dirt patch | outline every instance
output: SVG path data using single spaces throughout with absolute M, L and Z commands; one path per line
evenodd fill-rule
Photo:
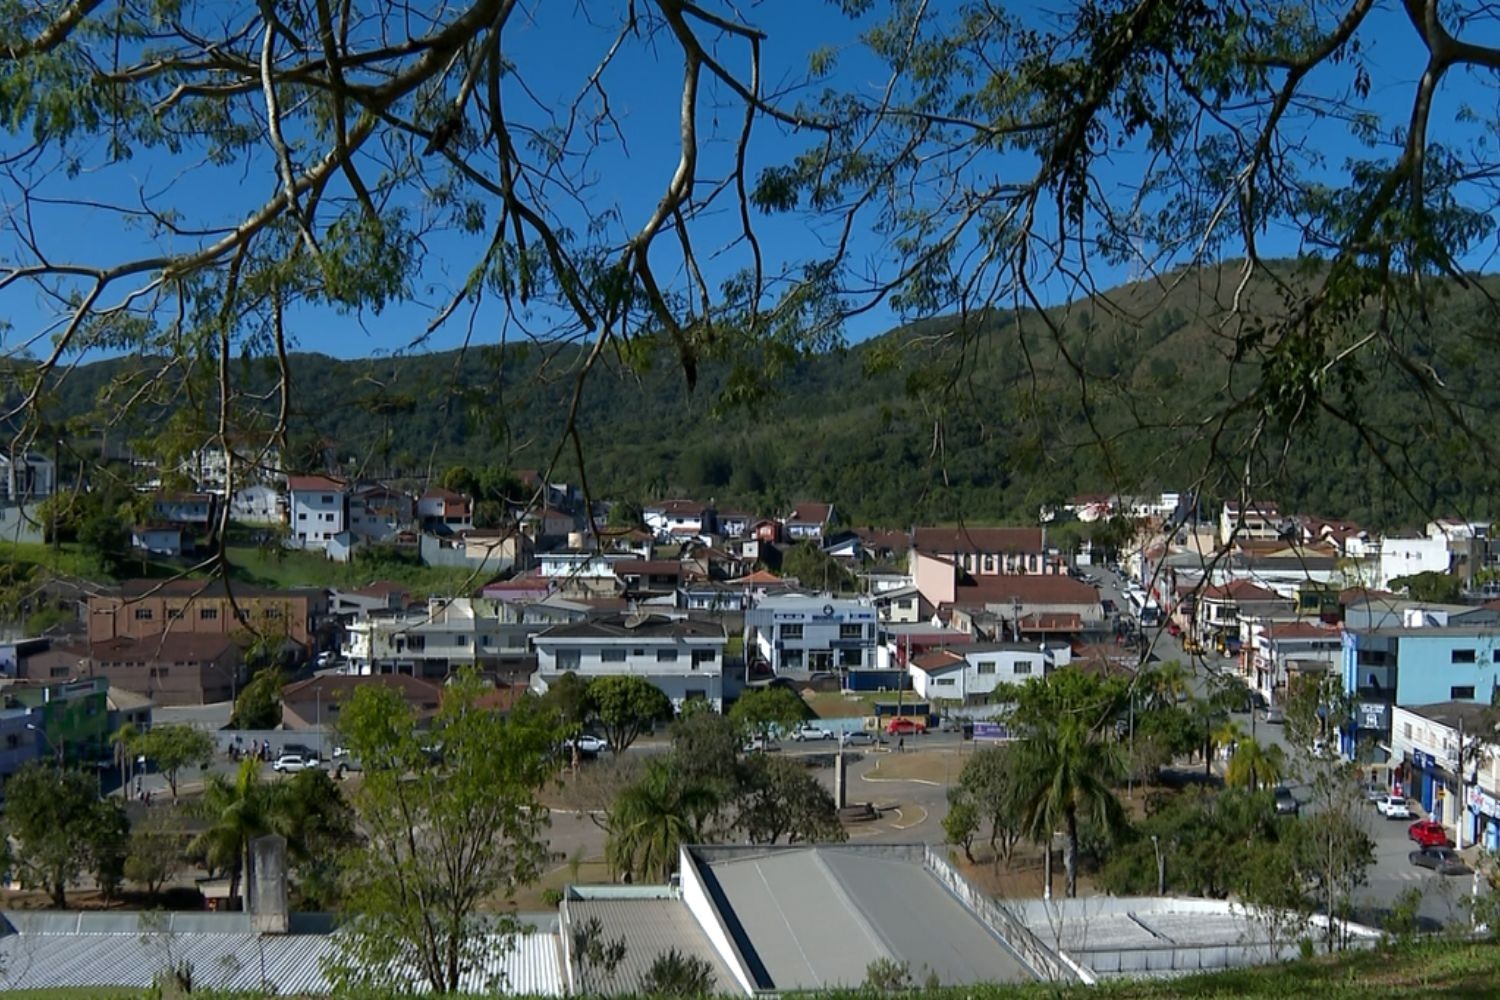
M 963 760 L 967 755 L 951 750 L 908 750 L 901 752 L 894 751 L 877 755 L 875 764 L 867 774 L 868 778 L 875 780 L 897 780 L 920 781 L 938 785 L 946 785 L 956 781 L 963 765 Z
M 987 894 L 998 899 L 1039 898 L 1043 896 L 1045 869 L 1042 852 L 1038 845 L 1018 844 L 1009 860 L 1000 859 L 997 865 L 987 843 L 974 846 L 975 862 L 969 863 L 959 847 L 950 847 L 950 857 L 964 877 Z M 1053 865 L 1053 892 L 1060 897 L 1064 891 L 1063 860 L 1061 845 L 1054 848 Z M 1099 895 L 1100 891 L 1086 872 L 1080 871 L 1078 878 L 1078 893 L 1079 897 Z
M 556 907 L 543 898 L 549 891 L 562 892 L 567 885 L 577 884 L 597 885 L 614 883 L 613 873 L 605 863 L 601 856 L 582 861 L 575 865 L 570 862 L 559 865 L 546 872 L 534 883 L 525 887 L 509 900 L 503 908 L 527 912 L 547 911 Z

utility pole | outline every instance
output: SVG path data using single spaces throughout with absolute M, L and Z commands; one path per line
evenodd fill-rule
M 1458 721 L 1458 801 L 1455 811 L 1455 848 L 1460 851 L 1464 849 L 1464 827 L 1466 808 L 1466 790 L 1464 728 L 1464 722 L 1461 712 Z

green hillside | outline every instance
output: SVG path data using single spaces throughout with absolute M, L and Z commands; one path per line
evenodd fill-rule
M 1248 474 L 1251 491 L 1306 510 L 1389 528 L 1417 523 L 1436 514 L 1491 515 L 1500 465 L 1485 450 L 1496 436 L 1500 388 L 1496 308 L 1484 289 L 1441 288 L 1427 315 L 1379 318 L 1375 305 L 1314 345 L 1275 339 L 1282 296 L 1266 281 L 1241 289 L 1229 269 L 1176 274 L 1049 311 L 924 320 L 848 348 L 800 358 L 756 357 L 736 371 L 725 361 L 705 365 L 691 394 L 670 353 L 642 340 L 604 356 L 584 385 L 577 422 L 590 491 L 640 500 L 683 493 L 766 510 L 811 497 L 832 500 L 852 523 L 904 524 L 914 519 L 1031 519 L 1038 507 L 1078 492 L 1200 488 L 1207 497 L 1235 495 Z M 291 456 L 300 469 L 322 465 L 321 441 L 345 468 L 371 475 L 419 478 L 450 463 L 545 468 L 557 451 L 584 350 L 572 344 L 529 345 L 345 362 L 314 354 L 292 355 Z M 113 413 L 124 395 L 142 385 L 148 363 L 132 358 L 79 367 L 55 396 L 56 417 Z M 216 398 L 210 378 L 194 394 L 156 392 L 124 435 L 157 442 Z M 274 365 L 259 358 L 232 365 L 245 393 L 269 398 L 240 404 L 239 413 L 275 409 Z M 577 481 L 571 442 L 558 465 L 560 478 Z M 744 372 L 755 372 L 770 394 L 744 393 Z M 1352 363 L 1331 360 L 1359 338 L 1368 338 Z M 1443 402 L 1435 405 L 1420 387 L 1429 370 Z M 721 355 L 733 355 L 733 335 L 725 333 Z M 1288 267 L 1280 280 L 1307 281 Z

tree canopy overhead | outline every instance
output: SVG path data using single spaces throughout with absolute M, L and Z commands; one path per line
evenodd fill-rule
M 1284 443 L 1312 421 L 1355 427 L 1363 448 L 1395 476 L 1426 445 L 1488 449 L 1458 373 L 1491 332 L 1438 353 L 1425 335 L 1444 292 L 1463 286 L 1494 310 L 1487 283 L 1477 280 L 1494 228 L 1493 110 L 1465 102 L 1475 83 L 1493 83 L 1497 12 L 1479 0 L 1076 0 L 1039 13 L 1034 4 L 839 2 L 856 45 L 730 3 L 660 0 L 588 8 L 473 0 L 434 8 L 320 0 L 235 9 L 136 0 L 0 1 L 0 93 L 4 107 L 0 307 L 14 325 L 4 349 L 21 362 L 5 403 L 23 445 L 49 426 L 48 400 L 67 367 L 91 350 L 137 352 L 161 361 L 109 390 L 109 406 L 187 403 L 193 419 L 170 430 L 222 442 L 258 465 L 284 437 L 289 416 L 312 407 L 289 378 L 289 346 L 317 347 L 381 309 L 419 310 L 411 341 L 452 323 L 477 345 L 534 341 L 583 347 L 550 373 L 564 387 L 559 445 L 585 451 L 574 422 L 586 377 L 670 350 L 690 387 L 709 362 L 725 403 L 754 401 L 801 352 L 836 345 L 850 319 L 947 317 L 893 343 L 871 366 L 910 365 L 909 389 L 923 395 L 935 453 L 957 408 L 1003 406 L 1045 426 L 1059 412 L 1116 396 L 1130 403 L 1130 427 L 1090 427 L 1091 446 L 1108 462 L 1123 433 L 1191 435 L 1202 444 L 1201 483 L 1250 494 L 1274 482 Z M 1172 342 L 1184 325 L 1139 293 L 1099 294 L 1129 275 L 1168 289 L 1196 285 L 1195 323 L 1215 335 L 1162 358 L 1156 382 L 1124 377 L 1109 361 L 1122 338 L 1138 355 Z M 1426 403 L 1402 428 L 1366 418 L 1366 388 L 1376 373 L 1398 380 Z M 978 350 L 1021 354 L 1024 363 L 998 387 L 967 383 Z M 1202 398 L 1181 398 L 1166 364 L 1211 365 L 1223 375 Z M 402 387 L 371 381 L 365 410 L 388 421 L 414 402 Z M 509 432 L 486 398 L 453 393 L 455 411 L 482 411 L 503 441 Z M 638 162 L 619 184 L 611 167 L 623 157 Z M 787 238 L 791 212 L 813 237 Z

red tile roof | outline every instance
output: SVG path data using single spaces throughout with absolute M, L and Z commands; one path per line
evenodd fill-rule
M 1297 639 L 1316 638 L 1341 639 L 1341 629 L 1310 621 L 1297 621 L 1295 622 L 1270 622 L 1264 628 L 1264 633 L 1268 639 Z
M 811 502 L 797 505 L 786 518 L 789 523 L 825 524 L 829 519 L 832 511 L 832 504 Z
M 1098 604 L 1100 599 L 1096 588 L 1062 575 L 1012 575 L 980 576 L 957 586 L 953 605 L 1009 604 L 1018 598 L 1023 604 L 1046 604 L 1091 605 Z
M 957 666 L 965 662 L 965 657 L 946 649 L 939 649 L 913 658 L 910 664 L 926 672 L 932 672 Z
M 740 584 L 773 584 L 782 582 L 782 578 L 762 568 L 730 582 Z
M 1021 627 L 1024 631 L 1074 633 L 1082 631 L 1083 627 L 1081 616 L 1075 613 L 1042 613 L 1022 616 Z
M 1019 527 L 963 527 L 959 528 L 916 528 L 913 533 L 914 547 L 923 552 L 943 554 L 956 553 L 988 553 L 1041 552 L 1043 534 L 1041 528 Z
M 289 491 L 306 492 L 341 492 L 346 488 L 346 484 L 342 481 L 323 475 L 310 475 L 306 476 L 289 476 L 287 481 Z

